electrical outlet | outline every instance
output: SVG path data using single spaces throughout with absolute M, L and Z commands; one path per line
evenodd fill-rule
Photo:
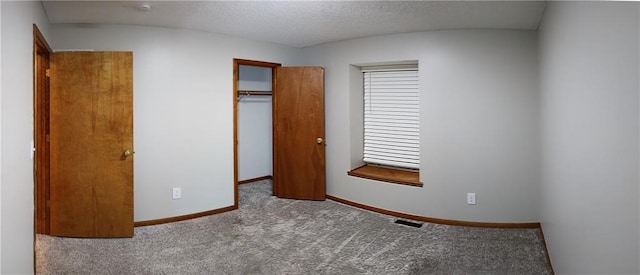
M 474 193 L 467 193 L 467 204 L 470 205 L 476 205 L 476 194 Z
M 174 187 L 172 190 L 172 199 L 181 199 L 181 188 L 179 187 Z

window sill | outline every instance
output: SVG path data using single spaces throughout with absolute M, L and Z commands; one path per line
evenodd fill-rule
M 386 182 L 399 184 L 420 187 L 424 186 L 419 179 L 419 172 L 415 172 L 391 168 L 377 166 L 365 165 L 347 172 L 348 175 L 357 177 Z

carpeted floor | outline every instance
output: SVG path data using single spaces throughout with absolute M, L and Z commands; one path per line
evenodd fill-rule
M 133 239 L 87 239 L 65 238 L 36 235 L 36 268 L 38 274 L 552 274 L 544 250 L 541 233 L 538 229 L 500 229 L 472 228 L 425 223 L 421 229 L 393 223 L 395 218 L 355 208 L 331 201 L 318 202 L 279 199 L 271 196 L 271 181 L 262 181 L 240 186 L 240 210 L 181 222 L 136 228 Z

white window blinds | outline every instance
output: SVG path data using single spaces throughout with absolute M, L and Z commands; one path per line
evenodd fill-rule
M 419 94 L 418 72 L 416 68 L 411 70 L 391 70 L 387 71 L 375 70 L 369 71 L 363 70 L 364 78 L 364 163 L 394 166 L 413 169 L 419 169 Z

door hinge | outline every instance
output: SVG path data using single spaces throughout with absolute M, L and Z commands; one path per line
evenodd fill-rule
M 50 69 L 46 69 L 45 71 L 45 75 L 46 77 L 50 77 Z

